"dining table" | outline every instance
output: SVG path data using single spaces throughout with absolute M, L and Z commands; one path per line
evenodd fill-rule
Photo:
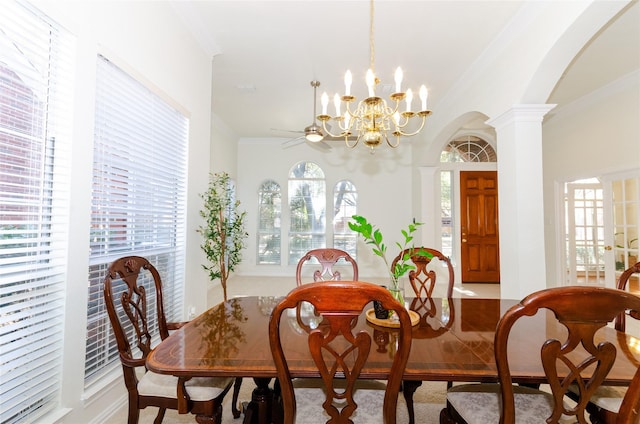
M 147 368 L 153 372 L 181 377 L 252 377 L 256 384 L 251 400 L 245 409 L 244 424 L 278 422 L 280 418 L 274 407 L 273 392 L 270 383 L 277 375 L 269 344 L 268 324 L 271 312 L 281 298 L 272 296 L 249 296 L 229 299 L 212 307 L 173 333 L 156 347 L 147 359 Z M 467 297 L 463 298 L 406 298 L 406 306 L 420 318 L 413 325 L 411 350 L 403 378 L 403 395 L 409 400 L 422 381 L 496 382 L 498 378 L 493 349 L 495 329 L 499 318 L 518 300 Z M 545 311 L 518 322 L 512 331 L 509 346 L 509 362 L 514 382 L 525 384 L 542 384 L 546 382 L 540 359 L 540 348 L 544 340 L 551 338 L 564 339 L 567 330 Z M 321 320 L 312 311 L 294 310 L 282 317 L 288 323 L 281 326 L 281 338 L 287 347 L 289 368 L 292 378 L 320 376 L 307 347 L 307 329 L 318 325 Z M 364 310 L 353 330 L 371 332 L 375 345 L 360 378 L 385 380 L 392 361 L 397 329 L 370 318 L 371 307 Z M 609 340 L 621 352 L 605 383 L 611 385 L 628 385 L 637 369 L 640 355 L 639 336 L 622 333 L 609 326 L 597 332 L 597 342 Z

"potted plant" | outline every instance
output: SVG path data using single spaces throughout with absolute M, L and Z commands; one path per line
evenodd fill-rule
M 207 222 L 196 230 L 203 236 L 204 240 L 201 246 L 210 264 L 201 266 L 209 272 L 211 280 L 220 279 L 223 290 L 224 301 L 227 302 L 227 281 L 230 274 L 241 261 L 241 251 L 244 247 L 244 240 L 248 235 L 244 229 L 246 212 L 237 210 L 241 202 L 235 200 L 234 191 L 228 174 L 223 172 L 210 175 L 208 190 L 200 195 L 204 200 L 204 207 L 199 213 Z
M 363 237 L 365 243 L 371 245 L 373 253 L 382 258 L 389 273 L 390 283 L 388 288 L 395 299 L 404 305 L 404 301 L 399 279 L 410 270 L 415 269 L 415 267 L 410 261 L 412 256 L 416 255 L 432 257 L 430 253 L 423 251 L 414 252 L 413 238 L 413 234 L 422 223 L 410 223 L 407 228 L 401 230 L 404 239 L 403 243 L 395 242 L 400 252 L 407 251 L 397 262 L 393 270 L 392 269 L 386 255 L 388 246 L 383 243 L 383 236 L 380 230 L 376 228 L 363 216 L 356 215 L 352 216 L 353 222 L 349 222 L 349 228 Z

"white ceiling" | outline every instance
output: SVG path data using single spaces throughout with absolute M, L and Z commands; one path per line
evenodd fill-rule
M 213 55 L 213 111 L 240 137 L 289 137 L 289 133 L 272 129 L 300 130 L 313 122 L 313 92 L 309 81 L 320 80 L 318 98 L 324 90 L 331 94 L 343 90 L 343 74 L 349 68 L 354 76 L 353 93 L 360 99 L 365 88 L 364 74 L 369 66 L 369 0 L 339 1 L 302 0 L 296 1 L 225 1 L 178 1 L 173 6 L 187 21 L 196 38 Z M 438 102 L 505 27 L 526 2 L 518 0 L 487 1 L 483 0 L 456 1 L 378 0 L 375 4 L 375 67 L 384 94 L 390 90 L 395 68 L 402 65 L 405 76 L 404 86 L 416 91 L 422 83 L 429 88 L 429 107 L 436 110 Z M 565 104 L 592 90 L 640 68 L 640 7 L 636 1 L 628 11 L 603 30 L 585 49 L 569 68 L 549 99 L 550 103 Z

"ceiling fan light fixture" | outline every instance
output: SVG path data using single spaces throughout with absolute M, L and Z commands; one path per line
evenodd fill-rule
M 308 134 L 306 135 L 306 139 L 311 142 L 317 142 L 322 141 L 324 137 L 320 134 L 312 133 L 314 134 Z
M 324 136 L 321 130 L 318 126 L 314 125 L 305 128 L 305 139 L 311 142 L 319 142 L 323 140 Z

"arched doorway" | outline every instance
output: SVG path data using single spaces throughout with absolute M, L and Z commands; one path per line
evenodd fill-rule
M 465 135 L 453 138 L 443 149 L 440 156 L 440 167 L 439 178 L 440 182 L 441 236 L 443 253 L 450 256 L 456 264 L 457 272 L 462 283 L 500 283 L 499 264 L 499 252 L 497 178 L 496 164 L 497 160 L 496 152 L 489 142 L 478 136 Z

